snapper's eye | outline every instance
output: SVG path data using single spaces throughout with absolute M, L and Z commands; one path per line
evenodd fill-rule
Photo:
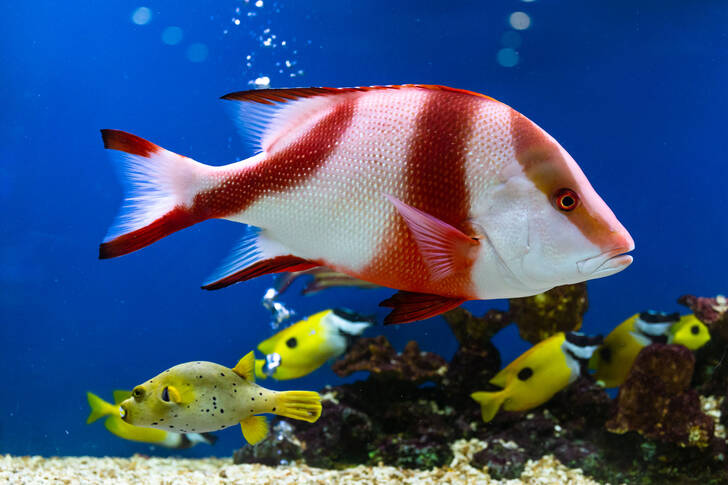
M 579 196 L 572 190 L 567 188 L 563 188 L 558 190 L 554 196 L 554 202 L 557 208 L 562 211 L 567 212 L 574 210 L 578 206 L 579 200 Z
M 163 401 L 168 402 L 169 402 L 170 399 L 169 394 L 168 387 L 164 387 L 162 391 L 161 398 Z

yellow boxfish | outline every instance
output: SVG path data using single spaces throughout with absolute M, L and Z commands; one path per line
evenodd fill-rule
M 649 311 L 636 314 L 624 321 L 605 337 L 604 342 L 594 354 L 589 364 L 591 369 L 595 369 L 594 378 L 608 388 L 620 386 L 627 377 L 634 361 L 642 348 L 653 343 L 660 343 L 679 344 L 693 350 L 701 347 L 711 339 L 707 327 L 692 314 L 681 316 L 677 313 L 669 314 Z
M 105 427 L 114 435 L 127 440 L 148 443 L 176 449 L 188 448 L 200 443 L 205 443 L 211 445 L 216 442 L 217 437 L 209 433 L 178 433 L 157 429 L 134 426 L 123 421 L 120 416 L 119 409 L 119 403 L 131 396 L 131 391 L 114 391 L 114 404 L 109 403 L 91 392 L 86 393 L 91 412 L 86 422 L 88 424 L 106 416 L 104 423 Z
M 345 352 L 352 337 L 359 336 L 372 322 L 351 312 L 337 309 L 319 312 L 284 329 L 259 344 L 258 349 L 266 355 L 265 359 L 255 359 L 255 372 L 257 377 L 264 378 L 270 376 L 278 380 L 294 379 L 308 374 L 319 368 L 326 362 L 339 356 Z
M 319 393 L 307 391 L 292 391 L 278 392 L 266 389 L 255 384 L 254 367 L 254 355 L 252 350 L 232 369 L 210 362 L 189 362 L 172 367 L 133 389 L 131 396 L 120 404 L 120 416 L 127 423 L 137 426 L 148 427 L 177 432 L 208 432 L 223 429 L 240 423 L 244 437 L 252 445 L 264 439 L 268 432 L 267 421 L 259 414 L 270 413 L 294 419 L 315 422 L 320 416 L 322 408 Z
M 483 421 L 490 422 L 501 408 L 507 411 L 525 411 L 536 407 L 546 402 L 555 394 L 577 379 L 580 374 L 586 371 L 586 367 L 591 356 L 601 342 L 601 336 L 591 337 L 572 332 L 565 334 L 560 332 L 533 346 L 502 370 L 488 382 L 503 389 L 499 391 L 487 392 L 476 392 L 470 395 L 481 407 Z
M 522 297 L 541 293 L 555 286 L 612 275 L 632 263 L 633 240 L 568 153 L 540 127 L 510 107 L 485 95 L 442 86 L 405 85 L 349 88 L 306 88 L 242 91 L 222 97 L 235 103 L 240 129 L 259 153 L 246 160 L 220 167 L 204 165 L 123 131 L 102 130 L 104 145 L 120 154 L 117 164 L 129 190 L 119 218 L 100 247 L 100 258 L 110 258 L 136 251 L 172 233 L 208 219 L 224 219 L 256 227 L 203 288 L 216 289 L 265 274 L 325 267 L 373 284 L 401 290 L 380 304 L 394 308 L 384 323 L 401 323 L 428 318 L 453 308 L 468 300 Z

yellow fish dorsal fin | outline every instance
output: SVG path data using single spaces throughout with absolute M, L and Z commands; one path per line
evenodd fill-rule
M 232 370 L 237 374 L 247 380 L 248 382 L 253 383 L 255 382 L 255 362 L 254 353 L 255 352 L 251 351 L 243 357 L 239 361 L 236 365 Z
M 119 404 L 130 397 L 131 397 L 131 391 L 125 390 L 114 390 L 113 393 L 114 404 Z
M 246 440 L 249 444 L 254 445 L 263 440 L 268 435 L 268 424 L 264 416 L 252 416 L 240 422 L 243 435 Z

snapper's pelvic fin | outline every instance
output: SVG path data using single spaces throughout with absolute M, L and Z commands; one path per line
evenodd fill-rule
M 476 392 L 471 394 L 471 398 L 473 399 L 481 405 L 482 418 L 485 423 L 490 422 L 496 415 L 502 405 L 505 398 L 503 390 L 496 392 Z
M 458 298 L 452 298 L 436 295 L 403 291 L 399 291 L 389 298 L 381 302 L 379 306 L 393 308 L 392 312 L 384 319 L 384 325 L 412 322 L 427 319 L 436 316 L 459 306 L 467 300 Z
M 202 221 L 206 218 L 195 215 L 192 210 L 192 203 L 197 190 L 199 177 L 210 168 L 189 158 L 173 153 L 137 136 L 118 130 L 103 129 L 101 132 L 105 148 L 116 151 L 115 163 L 125 189 L 126 197 L 118 217 L 99 249 L 99 259 L 114 258 L 143 248 L 168 235 Z
M 292 255 L 290 251 L 278 242 L 268 238 L 263 231 L 251 227 L 248 232 L 230 256 L 201 288 L 208 290 L 217 290 L 231 285 L 238 282 L 244 281 L 267 274 L 291 271 L 301 271 L 317 267 L 317 263 Z

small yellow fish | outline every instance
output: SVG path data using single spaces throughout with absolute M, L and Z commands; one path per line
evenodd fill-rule
M 619 325 L 604 339 L 604 343 L 594 354 L 589 364 L 590 369 L 595 369 L 594 378 L 607 388 L 620 386 L 627 377 L 634 361 L 642 348 L 653 343 L 666 343 L 683 345 L 691 350 L 696 350 L 709 341 L 710 337 L 707 327 L 692 314 L 681 316 L 677 313 L 668 314 L 659 312 L 648 311 L 633 315 Z
M 266 389 L 255 384 L 254 367 L 254 355 L 251 351 L 232 369 L 210 362 L 189 362 L 172 367 L 133 389 L 131 397 L 121 402 L 119 411 L 121 418 L 129 424 L 177 432 L 208 432 L 223 429 L 240 423 L 244 437 L 251 445 L 262 441 L 268 433 L 268 426 L 264 417 L 259 414 L 270 413 L 294 419 L 315 422 L 320 416 L 322 408 L 319 393 L 306 391 L 292 391 L 278 392 Z
M 255 361 L 255 375 L 264 380 L 268 375 L 278 380 L 292 379 L 304 376 L 316 370 L 326 362 L 339 356 L 345 352 L 352 338 L 360 335 L 372 322 L 347 310 L 330 309 L 315 314 L 288 327 L 259 344 L 258 349 L 267 356 Z
M 572 332 L 566 334 L 559 332 L 533 346 L 497 374 L 489 383 L 504 389 L 499 391 L 489 392 L 476 392 L 470 395 L 481 407 L 483 422 L 490 422 L 500 409 L 508 411 L 525 411 L 536 407 L 548 401 L 552 396 L 572 382 L 584 371 L 588 360 L 601 342 L 601 336 L 591 337 Z
M 153 444 L 176 449 L 188 448 L 200 443 L 213 444 L 217 441 L 217 437 L 209 433 L 175 433 L 157 429 L 134 426 L 123 421 L 119 415 L 119 403 L 131 395 L 131 391 L 114 391 L 114 404 L 109 403 L 91 392 L 87 392 L 87 398 L 91 411 L 86 424 L 91 423 L 107 415 L 104 425 L 111 433 L 123 439 Z

